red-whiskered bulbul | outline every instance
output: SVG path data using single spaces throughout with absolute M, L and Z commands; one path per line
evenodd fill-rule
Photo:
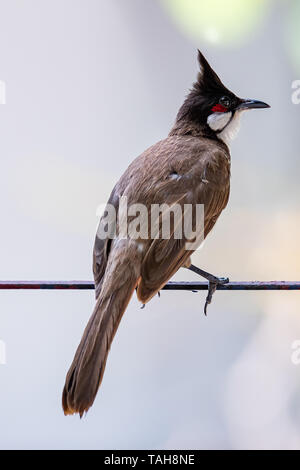
M 196 204 L 204 204 L 204 238 L 208 235 L 228 201 L 230 185 L 230 153 L 228 145 L 237 132 L 241 112 L 252 108 L 269 108 L 266 103 L 250 99 L 241 99 L 224 86 L 199 50 L 198 57 L 200 69 L 197 79 L 177 115 L 175 123 L 167 138 L 155 144 L 133 161 L 115 186 L 108 201 L 118 213 L 120 197 L 126 197 L 128 205 L 139 203 L 149 208 L 154 204 Z M 65 414 L 79 413 L 81 417 L 92 405 L 102 379 L 110 346 L 124 312 L 132 295 L 136 289 L 138 299 L 144 304 L 154 297 L 180 267 L 187 267 L 208 280 L 209 287 L 205 305 L 205 311 L 218 284 L 229 281 L 225 278 L 218 278 L 192 265 L 190 259 L 191 251 L 186 249 L 186 239 L 177 239 L 171 235 L 168 239 L 150 238 L 140 240 L 118 237 L 118 219 L 115 226 L 117 237 L 96 237 L 93 258 L 93 266 L 96 294 L 96 304 L 92 315 L 85 330 L 66 378 L 62 401 Z

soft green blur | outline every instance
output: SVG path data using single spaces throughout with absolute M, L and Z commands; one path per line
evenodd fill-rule
M 184 33 L 190 36 L 197 41 L 203 39 L 211 43 L 223 46 L 236 45 L 237 47 L 247 40 L 252 33 L 262 26 L 262 22 L 270 5 L 270 0 L 168 0 L 161 0 L 163 4 L 176 23 Z
M 299 28 L 300 20 L 300 4 L 299 0 L 290 0 L 291 3 L 288 15 L 288 20 L 285 25 L 286 41 L 287 46 L 291 59 L 300 74 L 300 26 Z

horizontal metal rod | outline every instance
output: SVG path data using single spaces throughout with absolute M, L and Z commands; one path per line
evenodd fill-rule
M 90 281 L 0 281 L 0 290 L 94 290 L 94 283 Z M 300 281 L 236 281 L 217 286 L 218 290 L 296 290 L 300 290 Z M 208 282 L 192 282 L 185 281 L 181 282 L 168 282 L 163 288 L 163 290 L 179 290 L 194 291 L 207 290 L 208 286 Z

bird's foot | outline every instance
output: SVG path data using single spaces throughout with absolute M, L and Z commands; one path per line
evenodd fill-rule
M 207 308 L 210 303 L 211 303 L 213 295 L 214 294 L 216 290 L 218 285 L 222 285 L 227 283 L 229 282 L 229 278 L 220 277 L 220 278 L 213 276 L 212 275 L 212 279 L 209 280 L 208 287 L 208 292 L 204 308 L 204 313 L 206 317 L 207 315 Z
M 191 264 L 188 268 L 190 270 L 204 278 L 208 280 L 208 292 L 204 308 L 204 314 L 207 315 L 207 306 L 211 303 L 213 294 L 216 290 L 218 285 L 222 285 L 227 283 L 229 282 L 229 278 L 220 277 L 220 278 L 213 275 Z

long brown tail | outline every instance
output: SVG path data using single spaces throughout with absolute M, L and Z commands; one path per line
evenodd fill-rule
M 121 243 L 113 251 L 110 256 L 101 292 L 77 350 L 72 364 L 67 375 L 62 398 L 62 404 L 65 415 L 79 413 L 80 417 L 92 406 L 103 377 L 109 349 L 122 317 L 140 277 L 140 256 L 138 252 Z

